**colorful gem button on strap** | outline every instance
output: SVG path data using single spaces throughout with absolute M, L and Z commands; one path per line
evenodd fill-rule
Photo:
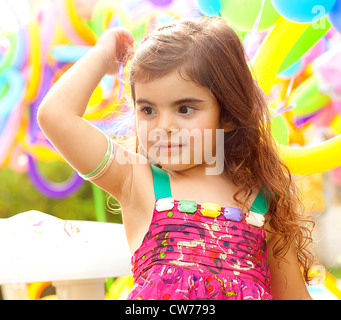
M 205 202 L 201 206 L 201 211 L 202 215 L 212 217 L 218 217 L 221 213 L 221 207 L 217 204 Z
M 253 225 L 257 227 L 262 227 L 264 224 L 265 219 L 263 215 L 261 214 L 250 211 L 249 212 L 245 219 L 246 223 Z
M 227 207 L 224 208 L 224 212 L 223 213 L 224 217 L 228 220 L 236 221 L 238 222 L 242 221 L 242 213 L 241 209 L 236 208 L 227 206 Z
M 227 206 L 223 210 L 218 204 L 205 202 L 201 206 L 200 212 L 204 216 L 215 218 L 222 214 L 226 220 L 229 220 L 238 222 L 242 221 L 243 217 L 241 209 L 236 208 Z M 245 215 L 245 222 L 250 225 L 258 227 L 263 227 L 265 219 L 263 215 L 251 211 Z M 194 214 L 197 211 L 198 205 L 195 201 L 184 200 L 180 200 L 177 207 L 179 212 Z M 173 198 L 169 197 L 167 198 L 161 198 L 156 201 L 156 209 L 158 212 L 171 210 L 174 208 L 175 202 Z
M 166 198 L 162 198 L 157 200 L 156 205 L 156 210 L 159 212 L 167 210 L 169 210 L 173 209 L 174 205 L 174 199 L 170 197 Z
M 195 213 L 197 209 L 197 203 L 194 201 L 184 200 L 180 200 L 178 204 L 178 210 L 179 212 L 188 213 Z

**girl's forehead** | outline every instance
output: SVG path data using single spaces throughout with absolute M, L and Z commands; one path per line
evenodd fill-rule
M 197 83 L 191 80 L 183 78 L 177 70 L 168 74 L 162 77 L 156 78 L 149 81 L 141 82 L 136 82 L 134 85 L 136 101 L 139 99 L 147 98 L 147 96 L 152 97 L 163 99 L 173 99 L 176 97 L 183 97 L 190 96 L 188 97 L 209 98 L 214 98 L 211 92 L 208 88 L 201 86 Z

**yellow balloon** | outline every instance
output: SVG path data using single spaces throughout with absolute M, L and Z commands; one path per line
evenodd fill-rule
M 93 93 L 92 94 L 88 103 L 88 107 L 90 107 L 90 108 L 98 105 L 102 103 L 103 101 L 103 91 L 101 87 L 102 86 L 97 86 Z
M 28 24 L 29 44 L 30 47 L 29 52 L 29 64 L 31 69 L 31 73 L 29 77 L 28 77 L 25 101 L 29 102 L 33 101 L 37 94 L 41 78 L 41 70 L 43 69 L 41 66 L 41 54 L 42 50 L 40 41 L 39 36 L 39 27 L 37 21 L 32 21 Z
M 131 276 L 121 276 L 116 279 L 113 283 L 110 288 L 106 299 L 109 300 L 125 300 L 127 297 L 133 286 L 133 277 Z
M 256 54 L 252 64 L 258 84 L 265 94 L 268 94 L 275 78 L 278 70 L 287 55 L 293 46 L 304 32 L 308 28 L 309 24 L 302 24 L 291 22 L 281 17 L 276 24 L 274 28 L 264 41 Z
M 340 166 L 341 164 L 341 133 L 339 135 L 326 141 L 322 142 L 315 146 L 308 146 L 298 147 L 279 145 L 280 155 L 289 168 L 292 174 L 297 174 L 304 175 L 318 173 L 327 171 Z
M 65 161 L 59 153 L 53 149 L 48 147 L 46 144 L 41 143 L 32 145 L 34 144 L 29 143 L 25 137 L 26 136 L 27 136 L 25 132 L 23 127 L 22 126 L 19 130 L 18 136 L 18 140 L 25 152 L 31 155 L 35 158 L 42 161 L 54 161 L 56 160 Z
M 299 24 L 280 18 L 271 32 L 262 44 L 253 61 L 253 70 L 259 85 L 266 94 L 268 94 L 276 76 L 276 74 L 287 54 L 310 24 Z M 314 146 L 306 146 L 300 147 L 286 146 L 279 144 L 278 145 L 280 155 L 289 168 L 292 174 L 301 174 L 299 175 L 312 174 L 327 171 L 337 167 L 341 165 L 341 133 L 340 135 Z
M 122 5 L 111 0 L 101 0 L 96 3 L 93 10 L 92 17 L 93 27 L 98 37 L 102 32 L 108 28 L 108 25 L 113 16 L 119 17 L 122 23 L 125 27 L 129 29 L 133 28 L 132 19 L 126 11 L 122 9 Z
M 336 135 L 341 133 L 341 115 L 337 114 L 332 121 L 330 126 L 334 135 Z
M 74 0 L 65 0 L 66 10 L 67 8 L 67 13 L 73 26 L 78 34 L 90 45 L 95 45 L 97 40 L 97 38 L 95 34 L 87 24 L 78 14 L 76 9 L 75 2 Z

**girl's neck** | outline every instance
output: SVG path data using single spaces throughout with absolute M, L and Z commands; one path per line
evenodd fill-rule
M 187 169 L 179 171 L 165 169 L 174 180 L 178 179 L 191 180 L 196 181 L 194 180 L 207 181 L 218 180 L 225 179 L 230 180 L 226 169 L 221 173 L 216 175 L 211 175 L 207 174 L 207 170 L 206 170 L 209 165 L 197 165 Z

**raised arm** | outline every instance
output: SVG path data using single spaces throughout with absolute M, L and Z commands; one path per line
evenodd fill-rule
M 133 35 L 125 28 L 113 28 L 104 32 L 95 46 L 70 68 L 55 84 L 48 93 L 39 107 L 38 116 L 38 122 L 44 134 L 68 163 L 76 170 L 82 174 L 88 174 L 98 167 L 106 153 L 107 147 L 107 139 L 104 133 L 82 118 L 86 110 L 91 95 L 105 74 L 113 75 L 118 73 L 119 59 L 125 64 L 133 53 Z M 122 188 L 127 178 L 131 176 L 131 164 L 121 165 L 114 159 L 109 169 L 104 175 L 93 182 L 119 199 Z M 116 152 L 120 147 L 115 144 Z

